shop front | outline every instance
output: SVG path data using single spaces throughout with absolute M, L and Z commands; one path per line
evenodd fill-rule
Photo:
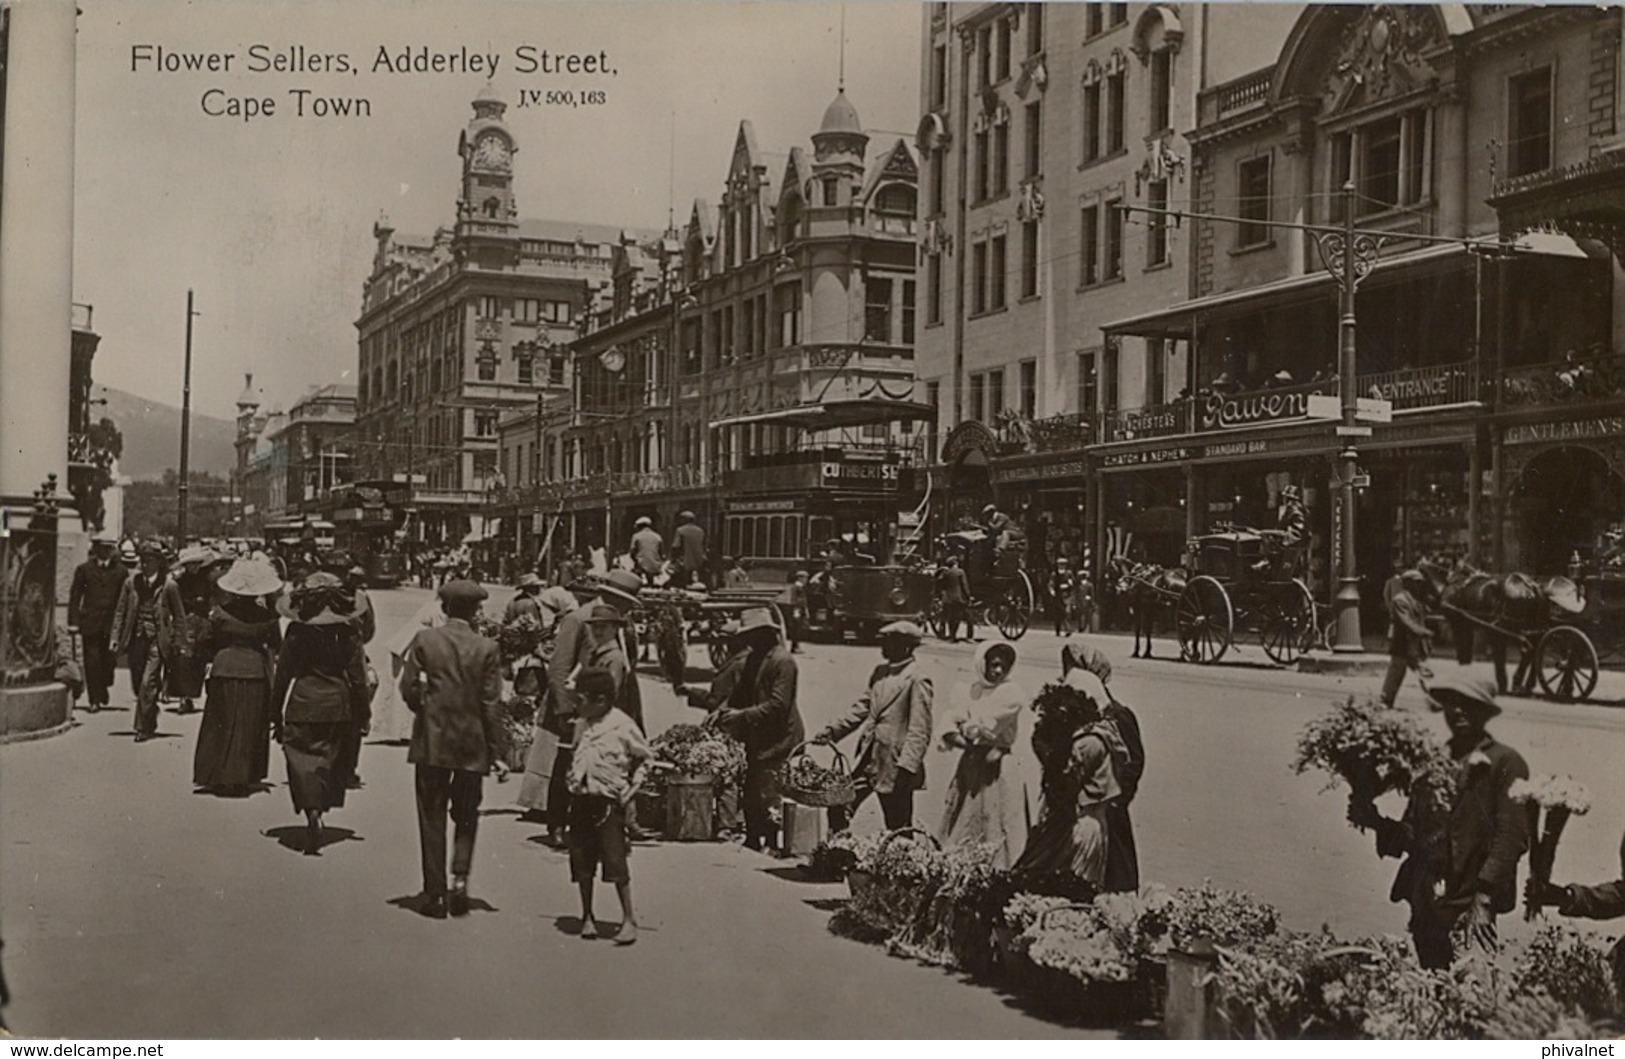
M 1625 520 L 1625 410 L 1609 414 L 1589 414 L 1582 417 L 1543 420 L 1506 426 L 1501 436 L 1499 468 L 1503 495 L 1500 525 L 1500 546 L 1504 568 L 1540 575 L 1554 575 L 1592 569 L 1604 546 L 1605 533 Z

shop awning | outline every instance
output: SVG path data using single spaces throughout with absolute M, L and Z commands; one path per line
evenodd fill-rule
M 1317 264 L 1314 270 L 1301 275 L 1185 301 L 1167 308 L 1114 321 L 1102 326 L 1103 333 L 1172 338 L 1189 338 L 1195 332 L 1196 317 L 1217 311 L 1227 311 L 1227 315 L 1269 308 L 1303 300 L 1308 296 L 1337 289 L 1333 277 Z M 1467 253 L 1467 243 L 1435 245 L 1380 260 L 1371 273 L 1375 276 L 1446 260 Z
M 711 428 L 756 424 L 769 424 L 793 426 L 808 430 L 842 429 L 895 422 L 929 421 L 935 418 L 936 411 L 933 405 L 918 401 L 883 399 L 833 401 L 812 405 L 803 405 L 727 417 L 710 423 Z

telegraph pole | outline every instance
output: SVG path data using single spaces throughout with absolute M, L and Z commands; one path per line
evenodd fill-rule
M 183 397 L 181 427 L 176 535 L 178 548 L 184 547 L 187 539 L 188 519 L 191 368 L 192 358 L 193 319 L 197 314 L 194 310 L 194 291 L 189 289 L 187 295 L 187 307 L 183 383 Z

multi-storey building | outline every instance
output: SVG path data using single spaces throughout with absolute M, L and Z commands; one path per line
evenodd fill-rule
M 268 523 L 305 516 L 316 517 L 322 511 L 325 493 L 339 483 L 351 481 L 353 472 L 352 435 L 355 420 L 356 388 L 347 384 L 331 384 L 311 389 L 285 413 L 273 407 L 261 414 L 251 375 L 238 401 L 237 472 L 243 498 L 243 533 L 260 536 Z
M 916 336 L 916 160 L 904 138 L 868 134 L 843 89 L 827 109 L 809 150 L 797 144 L 785 155 L 763 151 L 748 120 L 740 124 L 719 202 L 696 201 L 680 233 L 621 243 L 603 300 L 575 344 L 574 395 L 554 464 L 545 466 L 534 510 L 545 516 L 563 512 L 562 540 L 575 547 L 625 549 L 635 517 L 648 514 L 667 532 L 677 511 L 690 508 L 711 531 L 713 555 L 742 555 L 766 578 L 807 562 L 836 537 L 882 552 L 896 540 L 899 514 L 913 506 L 909 491 L 917 422 L 931 413 L 915 396 L 913 349 Z M 515 415 L 506 435 L 516 449 L 538 421 Z
M 1133 494 L 1113 471 L 1132 467 L 1134 487 L 1185 509 L 1197 526 L 1225 519 L 1269 525 L 1283 486 L 1298 485 L 1309 503 L 1313 587 L 1330 592 L 1340 521 L 1334 432 L 1308 415 L 1309 396 L 1337 394 L 1339 326 L 1338 242 L 1279 222 L 1337 227 L 1352 215 L 1361 278 L 1355 299 L 1357 392 L 1392 402 L 1392 418 L 1359 442 L 1356 550 L 1369 626 L 1381 612 L 1379 585 L 1397 563 L 1440 554 L 1551 574 L 1589 559 L 1602 531 L 1625 512 L 1625 451 L 1621 451 L 1621 322 L 1618 87 L 1621 11 L 1597 8 L 1315 5 L 1303 12 L 1273 64 L 1203 91 L 1193 133 L 1194 209 L 1233 219 L 1196 221 L 1190 300 L 1107 323 L 1106 333 L 1189 345 L 1183 396 L 1107 421 L 1094 455 L 1105 479 L 1105 507 Z M 1178 540 L 1152 537 L 1157 559 L 1176 559 Z
M 1188 199 L 1189 151 L 1183 132 L 1193 126 L 1206 15 L 1162 4 L 933 4 L 925 6 L 921 120 L 916 141 L 924 164 L 921 243 L 925 312 L 918 348 L 918 373 L 938 411 L 941 475 L 950 495 L 948 521 L 958 521 L 1001 493 L 1026 526 L 1035 563 L 1089 552 L 1090 473 L 1084 452 L 1101 417 L 1171 398 L 1183 383 L 1186 344 L 1157 337 L 1104 341 L 1099 326 L 1112 318 L 1182 300 L 1188 291 L 1187 232 L 1160 219 L 1131 218 L 1121 206 L 1147 203 L 1164 207 Z
M 456 543 L 499 531 L 484 516 L 494 494 L 507 486 L 499 468 L 498 423 L 504 414 L 534 408 L 539 396 L 565 398 L 571 385 L 568 347 L 592 288 L 607 279 L 613 253 L 623 233 L 607 226 L 520 219 L 514 196 L 514 161 L 519 145 L 502 119 L 506 106 L 488 85 L 473 103 L 474 116 L 459 137 L 461 176 L 455 223 L 427 239 L 396 232 L 385 220 L 374 226 L 377 248 L 360 315 L 357 453 L 366 471 L 359 477 L 410 482 L 418 539 L 436 543 Z

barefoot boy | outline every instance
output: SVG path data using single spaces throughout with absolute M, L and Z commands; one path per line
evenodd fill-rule
M 598 936 L 593 910 L 594 872 L 601 867 L 603 881 L 615 884 L 624 919 L 615 942 L 628 945 L 636 941 L 637 927 L 632 901 L 628 861 L 627 816 L 650 756 L 649 746 L 631 718 L 613 706 L 616 687 L 612 674 L 602 669 L 586 669 L 576 679 L 581 718 L 569 773 L 570 807 L 569 849 L 572 879 L 578 884 L 581 898 L 581 937 L 591 939 Z

